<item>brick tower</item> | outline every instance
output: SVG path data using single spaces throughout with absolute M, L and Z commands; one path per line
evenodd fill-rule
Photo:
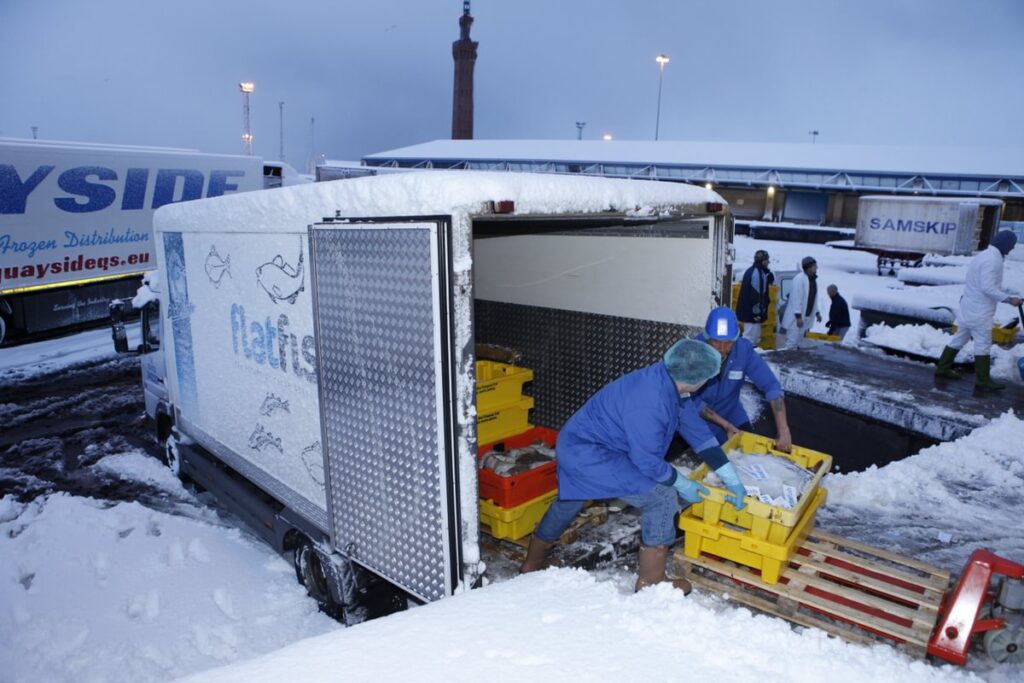
M 452 124 L 452 139 L 473 139 L 473 76 L 478 43 L 471 40 L 469 34 L 473 18 L 470 14 L 470 0 L 464 0 L 463 7 L 464 11 L 459 21 L 461 31 L 460 40 L 453 42 L 452 51 L 455 64 Z

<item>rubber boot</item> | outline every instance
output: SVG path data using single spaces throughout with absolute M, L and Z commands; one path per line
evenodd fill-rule
M 635 592 L 639 592 L 643 588 L 660 583 L 671 581 L 674 587 L 683 591 L 685 596 L 691 592 L 692 586 L 688 580 L 684 578 L 670 580 L 666 574 L 666 564 L 668 553 L 668 546 L 662 545 L 652 547 L 641 545 L 638 558 L 638 578 L 635 585 Z
M 946 346 L 943 350 L 934 373 L 936 378 L 957 379 L 961 379 L 961 374 L 957 371 L 953 369 L 953 363 L 959 350 Z
M 1006 389 L 1005 385 L 993 381 L 990 376 L 991 362 L 991 355 L 975 356 L 976 389 L 980 391 L 1000 391 Z
M 554 545 L 554 542 L 543 541 L 534 535 L 531 537 L 526 556 L 519 569 L 520 574 L 529 573 L 547 568 L 547 554 Z

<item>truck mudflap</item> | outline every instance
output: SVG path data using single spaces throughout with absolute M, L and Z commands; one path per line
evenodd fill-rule
M 460 380 L 458 368 L 464 368 L 470 350 L 454 340 L 462 334 L 468 348 L 468 321 L 457 334 L 456 311 L 468 317 L 471 306 L 456 297 L 472 298 L 471 288 L 453 275 L 452 222 L 450 217 L 345 219 L 310 226 L 310 239 L 319 399 L 331 543 L 338 551 L 425 602 L 451 595 L 463 580 L 457 413 L 461 401 L 472 400 L 472 387 L 457 387 L 472 380 L 468 373 Z

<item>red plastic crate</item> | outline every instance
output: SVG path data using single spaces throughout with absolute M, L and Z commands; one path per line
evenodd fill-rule
M 479 490 L 479 498 L 491 500 L 500 507 L 512 508 L 557 489 L 556 462 L 552 461 L 524 472 L 506 477 L 499 476 L 491 470 L 482 468 L 478 470 Z M 558 431 L 538 426 L 516 435 L 479 447 L 477 456 L 480 458 L 501 445 L 506 451 L 530 446 L 539 440 L 549 447 L 555 447 Z

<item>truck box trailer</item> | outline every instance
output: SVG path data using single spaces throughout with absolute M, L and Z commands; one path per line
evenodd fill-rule
M 998 228 L 1004 203 L 997 199 L 953 197 L 905 197 L 868 195 L 859 198 L 854 248 L 876 253 L 879 257 L 879 270 L 889 264 L 919 265 L 924 254 L 955 255 L 968 255 L 987 246 L 990 238 Z
M 10 139 L 0 139 L 0 343 L 7 333 L 12 338 L 105 319 L 110 298 L 129 295 L 138 288 L 140 274 L 155 267 L 151 224 L 154 210 L 166 204 L 300 182 L 299 176 L 288 165 L 246 156 L 204 154 L 194 150 Z
M 699 330 L 712 307 L 730 302 L 732 219 L 721 197 L 703 188 L 675 183 L 464 171 L 426 171 L 315 184 L 164 206 L 155 215 L 158 293 L 137 297 L 147 331 L 142 364 L 147 406 L 172 467 L 216 493 L 280 552 L 294 551 L 297 576 L 324 608 L 351 622 L 399 608 L 407 596 L 427 603 L 480 584 L 484 572 L 479 549 L 475 367 L 477 343 L 514 349 L 533 372 L 531 422 L 558 429 L 597 388 L 623 373 L 657 361 L 672 341 Z

